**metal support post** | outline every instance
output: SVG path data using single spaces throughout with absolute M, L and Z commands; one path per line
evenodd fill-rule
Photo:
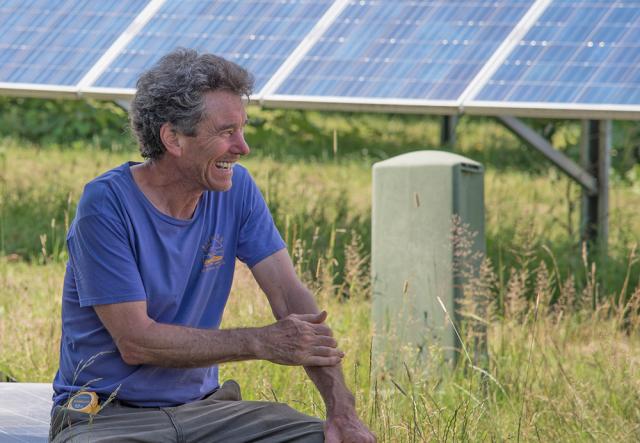
M 447 146 L 453 148 L 456 143 L 456 128 L 458 120 L 458 115 L 447 115 L 442 118 L 441 129 L 440 146 L 443 147 Z
M 583 192 L 582 203 L 582 215 L 581 226 L 582 240 L 587 243 L 589 248 L 596 246 L 599 254 L 603 256 L 607 254 L 608 236 L 609 206 L 609 178 L 611 143 L 611 121 L 587 120 L 582 123 L 581 161 L 584 169 L 597 179 L 597 193 Z
M 506 116 L 502 116 L 497 118 L 511 131 L 531 146 L 539 151 L 565 173 L 582 186 L 586 193 L 590 195 L 598 193 L 597 178 L 578 165 L 571 159 L 563 153 L 554 148 L 547 140 L 536 132 L 523 122 L 515 117 Z

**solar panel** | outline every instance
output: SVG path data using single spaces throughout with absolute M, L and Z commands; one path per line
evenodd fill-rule
M 147 0 L 132 0 L 125 2 L 117 0 L 106 0 L 83 2 L 67 0 L 0 0 L 0 82 L 45 84 L 50 85 L 75 85 L 134 19 L 147 3 Z
M 48 441 L 48 436 L 53 390 L 51 384 L 43 383 L 0 383 L 0 443 L 44 443 Z
M 525 102 L 579 104 L 600 104 L 635 105 L 640 104 L 640 1 L 566 0 L 556 0 L 546 10 L 537 22 L 508 56 L 475 98 L 477 100 L 507 102 Z
M 282 95 L 418 99 L 431 100 L 456 100 L 465 88 L 530 7 L 534 0 L 462 1 L 441 0 L 437 1 L 396 0 L 392 2 L 380 0 L 351 1 L 327 31 L 316 43 L 274 93 Z
M 240 64 L 256 75 L 256 94 L 264 106 L 397 112 L 500 114 L 574 118 L 640 118 L 640 0 L 245 0 L 128 0 L 0 0 L 0 93 L 44 97 L 131 99 L 138 76 L 168 51 L 180 46 L 216 53 Z
M 331 5 L 332 0 L 291 0 L 285 1 L 251 0 L 244 1 L 222 0 L 205 2 L 197 0 L 167 1 L 158 12 L 97 80 L 94 86 L 113 88 L 134 88 L 136 80 L 142 71 L 150 66 L 164 54 L 179 46 L 192 48 L 220 55 L 243 66 L 253 73 L 256 79 L 256 91 L 260 90 L 282 63 L 298 45 Z

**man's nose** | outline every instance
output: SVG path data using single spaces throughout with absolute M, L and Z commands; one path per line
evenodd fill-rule
M 234 144 L 234 152 L 240 155 L 248 155 L 250 152 L 250 148 L 247 143 L 242 132 L 237 132 L 236 135 L 236 140 Z

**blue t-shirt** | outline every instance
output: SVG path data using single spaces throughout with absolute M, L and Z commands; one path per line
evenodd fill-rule
M 207 329 L 218 329 L 232 283 L 236 257 L 251 267 L 285 246 L 261 194 L 247 170 L 238 164 L 234 166 L 231 190 L 224 192 L 203 192 L 191 220 L 175 219 L 157 210 L 135 184 L 129 167 L 135 163 L 127 163 L 98 177 L 86 186 L 67 237 L 69 256 L 64 282 L 62 308 L 62 331 L 59 368 L 53 383 L 55 404 L 60 404 L 82 387 L 107 397 L 116 390 L 118 399 L 140 406 L 172 406 L 198 400 L 218 387 L 218 366 L 198 368 L 168 368 L 145 365 L 131 366 L 123 361 L 112 338 L 95 313 L 94 305 L 146 300 L 149 317 L 158 322 Z

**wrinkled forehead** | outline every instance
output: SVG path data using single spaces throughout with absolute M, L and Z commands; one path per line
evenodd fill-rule
M 236 123 L 244 126 L 247 116 L 245 106 L 245 102 L 242 96 L 226 90 L 219 90 L 206 92 L 204 96 L 204 111 L 203 120 L 215 125 Z

